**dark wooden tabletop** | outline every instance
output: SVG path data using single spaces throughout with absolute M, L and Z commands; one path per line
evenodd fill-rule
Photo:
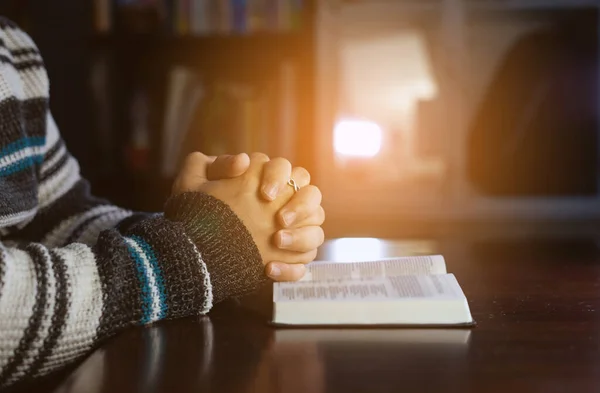
M 580 393 L 600 391 L 600 254 L 593 240 L 485 241 L 448 240 L 435 243 L 414 243 L 363 239 L 330 242 L 321 250 L 321 258 L 342 260 L 353 256 L 364 259 L 419 253 L 444 253 L 450 273 L 455 273 L 466 294 L 478 326 L 470 330 L 363 329 L 277 330 L 267 326 L 265 318 L 242 303 L 229 302 L 216 307 L 208 317 L 158 323 L 151 327 L 128 330 L 107 342 L 55 386 L 46 381 L 38 385 L 40 391 L 97 393 L 102 392 L 313 392 L 499 392 L 506 393 L 559 392 Z

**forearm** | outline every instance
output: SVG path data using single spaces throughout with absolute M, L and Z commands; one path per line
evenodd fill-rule
M 0 334 L 3 338 L 0 350 L 0 385 L 28 376 L 44 374 L 85 354 L 98 342 L 126 326 L 150 323 L 161 319 L 208 312 L 212 304 L 209 276 L 204 261 L 178 225 L 158 217 L 141 223 L 124 236 L 113 230 L 103 232 L 94 248 L 78 243 L 61 248 L 49 249 L 38 243 L 25 244 L 17 248 L 4 248 L 0 264 L 2 275 L 0 294 Z
M 244 226 L 232 212 L 225 210 L 225 216 L 213 223 L 218 235 L 210 238 L 198 236 L 192 241 L 188 233 L 190 224 L 157 216 L 143 220 L 122 233 L 116 230 L 108 230 L 101 233 L 96 244 L 92 247 L 79 243 L 70 244 L 62 248 L 50 249 L 38 243 L 29 243 L 16 248 L 2 247 L 0 264 L 0 386 L 29 377 L 44 375 L 85 355 L 101 341 L 128 326 L 143 325 L 160 320 L 207 313 L 214 303 L 228 297 L 250 292 L 263 283 L 260 256 Z M 225 208 L 220 201 L 205 195 L 199 195 L 195 200 L 200 205 L 188 215 L 196 217 Z M 186 205 L 175 200 L 174 205 Z M 228 228 L 227 234 L 218 228 Z

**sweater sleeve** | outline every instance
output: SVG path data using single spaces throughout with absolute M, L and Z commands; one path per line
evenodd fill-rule
M 87 182 L 81 178 L 77 162 L 68 152 L 48 109 L 48 83 L 41 58 L 32 41 L 10 21 L 0 18 L 0 388 L 30 377 L 44 375 L 84 356 L 102 341 L 127 326 L 140 326 L 165 319 L 204 314 L 218 301 L 252 291 L 265 281 L 259 252 L 244 224 L 226 204 L 206 194 L 190 193 L 171 198 L 166 214 L 138 214 L 127 211 L 91 195 Z
M 157 215 L 138 222 L 124 233 L 111 229 L 103 231 L 93 247 L 78 243 L 72 243 L 60 248 L 49 248 L 39 243 L 25 243 L 12 247 L 0 244 L 0 387 L 26 378 L 46 374 L 85 355 L 101 341 L 126 327 L 147 324 L 161 320 L 207 313 L 214 302 L 234 293 L 244 293 L 255 289 L 262 281 L 262 266 L 258 252 L 242 222 L 231 212 L 227 217 L 219 219 L 218 227 L 227 227 L 229 233 L 237 233 L 237 238 L 224 237 L 203 243 L 202 238 L 192 242 L 185 230 L 185 224 Z M 190 214 L 204 216 L 226 208 L 221 202 L 207 195 L 197 193 L 194 197 L 198 204 Z M 238 285 L 232 289 L 223 283 L 233 282 Z M 237 244 L 235 248 L 227 247 L 233 243 Z

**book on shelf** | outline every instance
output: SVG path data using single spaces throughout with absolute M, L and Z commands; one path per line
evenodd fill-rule
M 381 325 L 400 326 L 447 326 L 466 327 L 474 325 L 468 302 L 455 276 L 447 272 L 444 258 L 440 255 L 417 256 L 349 263 L 315 262 L 307 265 L 307 272 L 303 279 L 297 282 L 273 283 L 273 311 L 272 322 L 276 325 L 301 326 L 342 325 L 375 326 Z
M 142 78 L 133 85 L 131 93 L 122 96 L 127 116 L 123 129 L 129 131 L 129 137 L 124 156 L 127 170 L 138 173 L 148 172 L 155 165 L 151 158 L 158 157 L 157 169 L 161 177 L 167 179 L 174 177 L 187 154 L 198 150 L 209 155 L 234 154 L 244 152 L 263 152 L 271 156 L 293 157 L 295 148 L 294 142 L 297 128 L 295 111 L 296 101 L 295 76 L 292 65 L 287 65 L 283 72 L 274 72 L 272 77 L 243 81 L 205 76 L 201 70 L 189 66 L 173 65 L 167 72 L 164 87 L 153 86 Z M 113 132 L 118 121 L 114 101 L 115 91 L 113 71 L 107 59 L 99 56 L 93 64 L 92 82 L 95 108 L 98 118 L 98 149 L 104 151 L 109 158 L 104 168 L 111 173 L 117 168 L 116 153 L 119 149 L 114 143 L 116 136 Z
M 98 33 L 107 33 L 113 29 L 115 16 L 120 22 L 120 27 L 129 30 L 139 33 L 142 29 L 155 30 L 162 24 L 162 30 L 178 35 L 239 34 L 267 31 L 288 31 L 300 29 L 305 0 L 94 0 L 94 20 L 95 28 Z
M 277 73 L 271 78 L 251 82 L 225 79 L 215 79 L 199 83 L 202 87 L 202 93 L 196 100 L 186 99 L 185 94 L 192 94 L 194 90 L 177 88 L 183 96 L 178 98 L 172 90 L 167 99 L 167 112 L 163 133 L 163 155 L 166 161 L 164 175 L 172 174 L 178 165 L 189 152 L 200 151 L 209 155 L 232 154 L 244 152 L 263 152 L 270 156 L 283 156 L 293 158 L 295 151 L 295 139 L 297 130 L 295 110 L 296 104 L 295 76 L 292 65 L 281 66 L 282 72 Z M 182 103 L 193 104 L 193 108 L 181 115 Z M 182 86 L 191 84 L 183 81 Z
M 170 70 L 168 81 L 168 86 L 162 133 L 161 144 L 162 149 L 161 156 L 161 175 L 167 178 L 175 176 L 181 159 L 184 141 L 187 133 L 190 129 L 195 111 L 204 94 L 204 89 L 197 74 L 191 69 L 181 66 L 175 66 Z

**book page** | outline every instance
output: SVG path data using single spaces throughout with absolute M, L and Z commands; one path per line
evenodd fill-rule
M 453 274 L 444 275 L 410 276 L 397 276 L 384 278 L 366 279 L 355 281 L 323 281 L 274 283 L 273 302 L 299 302 L 308 301 L 312 302 L 329 301 L 378 301 L 426 298 L 452 298 L 465 297 Z
M 306 273 L 301 282 L 310 281 L 345 280 L 358 280 L 376 278 L 382 278 L 395 276 L 412 275 L 447 274 L 444 258 L 440 255 L 434 255 L 432 256 L 415 256 L 395 258 L 372 261 L 346 263 L 316 262 L 307 265 Z

